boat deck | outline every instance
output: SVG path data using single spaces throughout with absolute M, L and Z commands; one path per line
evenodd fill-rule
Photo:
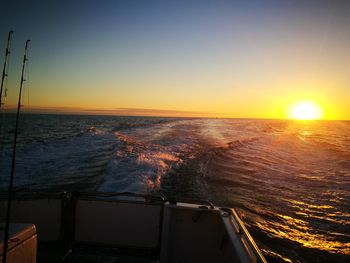
M 39 245 L 38 250 L 38 255 L 37 262 L 40 263 L 49 262 L 53 263 L 57 262 L 76 263 L 160 263 L 159 255 L 153 255 L 148 251 L 144 251 L 128 249 L 123 249 L 92 247 L 91 246 L 85 247 L 76 247 L 69 252 L 68 254 L 64 255 L 63 250 L 53 246 L 43 245 Z

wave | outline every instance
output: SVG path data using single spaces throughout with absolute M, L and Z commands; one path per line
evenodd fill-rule
M 17 149 L 15 187 L 26 187 L 38 189 L 54 189 L 74 190 L 83 186 L 93 190 L 99 179 L 103 174 L 105 165 L 110 158 L 115 145 L 114 137 L 104 133 L 94 132 L 79 136 L 62 139 L 54 139 L 49 141 L 49 143 L 34 142 L 23 145 L 19 145 Z M 12 148 L 6 148 L 1 151 L 2 157 L 0 163 L 1 174 L 3 179 L 0 185 L 1 188 L 6 187 L 10 172 L 10 167 L 12 155 Z
M 238 207 L 253 235 L 271 262 L 292 261 L 311 261 L 318 257 L 325 262 L 345 262 L 350 243 L 348 218 L 349 214 L 350 182 L 350 127 L 348 122 L 314 122 L 310 124 L 297 122 L 261 120 L 152 118 L 129 117 L 44 117 L 51 125 L 38 120 L 31 127 L 28 137 L 18 147 L 17 186 L 28 184 L 33 187 L 107 191 L 130 191 L 159 193 L 171 197 L 196 198 L 209 200 L 220 206 Z M 11 154 L 10 148 L 4 147 L 0 164 L 1 172 L 8 174 Z M 33 135 L 36 128 L 41 135 Z
M 120 143 L 119 147 L 115 151 L 112 158 L 107 167 L 107 173 L 102 184 L 99 188 L 100 191 L 128 191 L 149 192 L 160 187 L 161 178 L 172 169 L 181 164 L 183 160 L 183 155 L 186 150 L 186 145 L 162 145 L 161 142 L 145 142 L 129 135 L 124 134 L 120 132 L 115 132 L 116 137 Z M 157 137 L 157 134 L 153 134 L 153 137 Z

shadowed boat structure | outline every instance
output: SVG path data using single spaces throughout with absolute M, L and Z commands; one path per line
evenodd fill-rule
M 190 200 L 167 200 L 160 196 L 124 193 L 50 192 L 18 191 L 14 194 L 13 207 L 11 218 L 11 229 L 23 227 L 28 235 L 15 239 L 17 243 L 30 243 L 24 238 L 31 239 L 31 253 L 26 250 L 27 256 L 19 252 L 20 258 L 14 259 L 9 256 L 8 262 L 33 262 L 33 255 L 37 257 L 37 262 L 163 262 L 266 262 L 234 208 L 219 208 L 206 201 Z M 0 204 L 1 208 L 0 220 L 4 221 L 5 196 L 3 193 Z M 38 240 L 38 252 L 34 251 L 36 247 L 36 236 Z M 14 251 L 16 246 L 8 246 Z

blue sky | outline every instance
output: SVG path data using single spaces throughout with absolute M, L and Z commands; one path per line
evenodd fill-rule
M 18 81 L 24 43 L 27 38 L 31 39 L 29 71 L 30 75 L 31 103 L 33 107 L 59 107 L 94 108 L 110 110 L 121 108 L 130 108 L 195 111 L 237 117 L 281 117 L 285 108 L 282 104 L 292 103 L 292 100 L 307 99 L 315 100 L 334 111 L 330 115 L 343 116 L 347 108 L 345 99 L 349 99 L 349 65 L 348 59 L 350 39 L 350 3 L 346 1 L 139 1 L 4 1 L 0 27 L 0 51 L 4 49 L 7 32 L 11 29 L 15 30 L 10 72 L 8 105 L 14 102 L 18 87 Z M 335 111 L 335 105 L 341 107 Z

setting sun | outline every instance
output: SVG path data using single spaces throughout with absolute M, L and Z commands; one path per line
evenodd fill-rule
M 312 102 L 306 101 L 302 102 L 299 102 L 295 104 L 291 107 L 290 114 L 290 118 L 300 120 L 313 120 L 322 119 L 323 111 L 320 106 Z

